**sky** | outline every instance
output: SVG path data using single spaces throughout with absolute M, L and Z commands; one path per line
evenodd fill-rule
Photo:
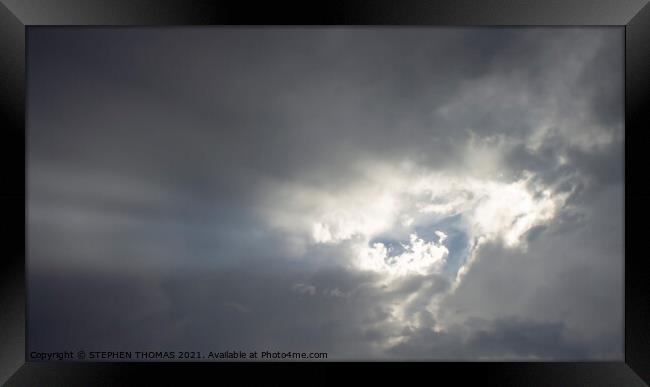
M 282 351 L 325 352 L 334 360 L 623 360 L 623 143 L 623 28 L 243 27 L 112 28 L 36 27 L 28 29 L 27 81 L 28 201 L 28 346 L 30 351 Z

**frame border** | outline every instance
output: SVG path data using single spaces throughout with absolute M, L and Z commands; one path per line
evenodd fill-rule
M 544 2 L 532 0 L 463 0 L 449 1 L 427 0 L 351 0 L 335 3 L 321 0 L 294 4 L 287 2 L 261 2 L 253 6 L 244 1 L 222 0 L 0 0 L 0 106 L 4 131 L 0 149 L 2 186 L 0 200 L 3 217 L 0 230 L 5 250 L 0 272 L 0 381 L 9 386 L 34 385 L 120 385 L 157 382 L 161 384 L 182 383 L 188 375 L 203 376 L 207 382 L 218 372 L 233 370 L 239 377 L 252 375 L 241 371 L 251 369 L 251 363 L 46 363 L 26 362 L 25 318 L 26 306 L 25 256 L 26 252 L 26 160 L 25 39 L 27 27 L 39 25 L 111 25 L 115 26 L 222 25 L 345 25 L 540 26 L 625 26 L 625 32 L 625 274 L 625 360 L 621 362 L 563 362 L 541 363 L 534 362 L 396 363 L 336 363 L 348 369 L 362 369 L 366 375 L 385 381 L 401 374 L 393 372 L 397 365 L 422 373 L 448 376 L 457 381 L 490 381 L 499 385 L 607 385 L 644 386 L 650 382 L 650 274 L 642 252 L 644 234 L 641 222 L 650 216 L 648 201 L 650 190 L 643 186 L 645 175 L 639 167 L 645 160 L 642 145 L 650 143 L 648 98 L 650 94 L 650 7 L 647 0 L 553 0 Z M 306 371 L 322 380 L 332 369 L 333 363 L 254 363 L 264 377 L 278 377 L 282 371 Z

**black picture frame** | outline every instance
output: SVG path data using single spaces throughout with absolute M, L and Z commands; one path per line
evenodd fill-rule
M 233 370 L 241 382 L 249 377 L 280 377 L 283 371 L 307 371 L 311 378 L 321 382 L 334 375 L 329 372 L 335 365 L 350 369 L 362 368 L 366 379 L 403 380 L 404 372 L 395 372 L 395 367 L 406 368 L 423 375 L 449 378 L 455 382 L 475 381 L 484 384 L 533 386 L 538 385 L 640 386 L 650 384 L 650 276 L 643 249 L 650 190 L 645 187 L 644 146 L 650 137 L 648 130 L 650 82 L 650 7 L 647 0 L 574 0 L 556 1 L 514 0 L 452 1 L 414 0 L 392 1 L 388 0 L 332 2 L 323 0 L 294 3 L 274 1 L 254 4 L 244 1 L 157 0 L 0 0 L 0 107 L 2 111 L 0 163 L 2 257 L 0 275 L 0 381 L 9 386 L 35 385 L 46 386 L 156 384 L 187 384 L 188 378 L 203 377 L 205 383 L 214 384 L 225 370 Z M 625 26 L 625 359 L 619 362 L 502 363 L 498 362 L 432 363 L 331 363 L 85 363 L 63 362 L 36 363 L 26 361 L 25 332 L 25 258 L 26 248 L 25 207 L 26 139 L 25 66 L 25 34 L 30 25 L 212 25 L 216 24 L 235 25 L 482 25 L 538 25 Z

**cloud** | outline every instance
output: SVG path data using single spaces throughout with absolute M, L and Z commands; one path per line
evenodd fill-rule
M 29 31 L 28 196 L 30 345 L 39 350 L 92 346 L 98 349 L 259 349 L 326 351 L 338 359 L 412 358 L 441 359 L 618 359 L 622 357 L 623 30 L 619 28 L 356 28 L 76 29 L 47 27 Z
M 467 274 L 461 285 L 441 303 L 439 317 L 442 325 L 458 323 L 468 318 L 480 316 L 486 319 L 495 319 L 501 316 L 516 315 L 538 320 L 562 321 L 569 335 L 599 345 L 613 337 L 621 337 L 623 326 L 623 270 L 621 262 L 623 243 L 622 233 L 623 211 L 622 191 L 612 187 L 583 198 L 582 206 L 593 210 L 584 214 L 584 219 L 569 218 L 550 223 L 545 230 L 529 243 L 527 252 L 507 249 L 497 244 L 486 244 L 480 251 L 481 257 Z M 607 342 L 606 351 L 619 356 L 623 353 L 622 341 Z M 604 315 L 602 307 L 611 312 Z
M 455 326 L 445 331 L 437 331 L 429 329 L 422 329 L 411 332 L 406 341 L 396 345 L 389 350 L 392 356 L 403 359 L 416 359 L 420 358 L 452 360 L 527 360 L 531 361 L 544 360 L 565 360 L 588 359 L 594 349 L 588 342 L 582 342 L 571 337 L 569 333 L 561 322 L 539 322 L 510 317 L 505 317 L 492 321 L 478 319 L 467 321 L 462 325 Z M 618 357 L 607 354 L 603 358 L 614 359 Z
M 298 283 L 293 286 L 293 289 L 299 292 L 304 294 L 315 295 L 316 293 L 316 289 L 314 286 L 308 285 L 302 283 Z
M 402 244 L 403 252 L 396 255 L 389 255 L 388 251 L 385 245 L 381 243 L 374 243 L 371 248 L 364 249 L 360 252 L 361 256 L 359 257 L 361 268 L 379 271 L 386 271 L 397 274 L 406 274 L 413 273 L 426 274 L 434 272 L 439 272 L 449 251 L 442 243 L 428 242 L 421 239 L 415 234 L 410 234 L 408 243 Z
M 277 205 L 266 216 L 270 225 L 285 231 L 289 235 L 303 235 L 303 252 L 313 244 L 341 245 L 350 264 L 362 270 L 370 270 L 391 276 L 413 273 L 441 273 L 446 265 L 446 258 L 451 252 L 444 245 L 445 231 L 438 229 L 449 218 L 458 217 L 458 226 L 467 239 L 469 252 L 454 274 L 459 282 L 478 255 L 477 251 L 483 243 L 498 242 L 510 248 L 526 248 L 526 235 L 531 229 L 545 225 L 564 207 L 568 194 L 533 178 L 533 174 L 528 172 L 514 182 L 456 174 L 432 173 L 407 163 L 397 168 L 376 163 L 373 167 L 362 168 L 365 172 L 356 183 L 351 183 L 335 191 L 295 185 L 280 194 L 270 194 L 272 198 L 280 195 L 288 199 Z M 439 240 L 435 241 L 422 239 L 423 232 Z M 310 255 L 303 253 L 308 260 Z

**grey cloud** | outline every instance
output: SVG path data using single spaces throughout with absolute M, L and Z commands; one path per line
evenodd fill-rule
M 214 349 L 275 347 L 284 349 L 328 351 L 340 358 L 422 357 L 427 358 L 615 358 L 621 355 L 622 325 L 622 29 L 604 28 L 141 28 L 68 28 L 38 27 L 28 31 L 28 187 L 30 346 L 39 350 L 94 346 L 98 349 L 152 348 Z M 273 187 L 296 182 L 330 191 L 362 181 L 357 161 L 392 164 L 408 158 L 424 169 L 462 173 L 481 169 L 483 159 L 465 159 L 470 138 L 500 156 L 503 179 L 513 182 L 527 170 L 546 186 L 573 194 L 554 219 L 529 231 L 527 252 L 513 251 L 497 244 L 485 246 L 461 286 L 443 300 L 439 317 L 425 310 L 432 299 L 452 292 L 449 275 L 411 276 L 388 284 L 376 273 L 362 272 L 345 265 L 350 241 L 334 246 L 301 244 L 289 231 L 268 227 L 266 210 L 283 210 L 287 197 L 272 194 Z M 446 332 L 410 327 L 392 317 L 398 303 L 411 321 L 427 327 L 438 321 L 450 324 Z M 454 260 L 470 240 L 450 238 Z M 385 352 L 385 344 L 400 331 L 406 342 Z M 549 126 L 535 149 L 530 136 L 541 126 Z M 295 284 L 313 287 L 314 292 L 296 292 Z
M 622 341 L 612 341 L 611 337 L 621 337 L 623 326 L 622 308 L 623 290 L 623 274 L 621 257 L 623 247 L 622 220 L 622 192 L 616 188 L 610 188 L 585 198 L 584 208 L 591 209 L 579 220 L 566 220 L 549 224 L 545 230 L 530 241 L 526 251 L 510 251 L 497 245 L 485 246 L 480 253 L 481 258 L 468 274 L 456 293 L 446 299 L 444 308 L 450 321 L 457 321 L 475 316 L 492 319 L 505 315 L 518 315 L 541 320 L 562 321 L 570 337 L 579 338 L 595 346 L 601 346 L 601 351 L 608 357 L 620 358 L 623 352 Z M 462 310 L 461 314 L 453 315 L 456 310 Z
M 406 359 L 421 358 L 451 360 L 468 360 L 472 359 L 493 360 L 561 360 L 590 359 L 594 352 L 590 343 L 573 339 L 562 322 L 538 322 L 512 317 L 507 317 L 491 321 L 476 319 L 464 322 L 463 326 L 456 326 L 446 331 L 438 332 L 428 329 L 422 329 L 411 332 L 408 341 L 397 345 L 389 350 L 392 355 Z
M 125 31 L 86 30 L 83 35 L 71 31 L 42 29 L 32 32 L 33 62 L 30 72 L 34 84 L 47 86 L 48 92 L 32 93 L 31 108 L 50 113 L 35 115 L 31 126 L 40 127 L 43 118 L 50 127 L 65 127 L 69 135 L 52 137 L 44 131 L 30 138 L 34 159 L 61 162 L 80 152 L 96 168 L 116 168 L 159 180 L 175 189 L 190 187 L 195 194 L 217 193 L 221 198 L 231 189 L 236 197 L 251 191 L 249 184 L 260 176 L 322 178 L 329 183 L 343 176 L 351 157 L 378 154 L 385 160 L 407 154 L 439 168 L 456 163 L 454 144 L 463 144 L 467 128 L 485 135 L 496 133 L 524 136 L 547 106 L 577 109 L 562 115 L 571 117 L 581 105 L 591 106 L 604 90 L 577 96 L 566 94 L 561 75 L 571 64 L 556 58 L 571 53 L 579 57 L 594 44 L 573 45 L 621 34 L 577 29 L 502 30 L 489 33 L 474 29 L 360 29 L 347 30 L 325 29 L 216 30 L 206 35 L 198 29 L 163 30 L 147 29 Z M 612 69 L 616 64 L 609 39 L 601 50 L 609 61 L 590 71 L 606 77 L 610 89 L 618 84 Z M 436 115 L 435 109 L 448 103 L 453 110 L 445 119 Z M 96 97 L 97 89 L 113 91 Z M 67 111 L 67 115 L 56 115 L 54 111 Z
M 36 312 L 31 315 L 30 329 L 35 333 L 31 339 L 43 350 L 70 347 L 98 350 L 154 350 L 162 347 L 177 350 L 223 351 L 228 349 L 259 350 L 327 351 L 332 359 L 374 358 L 383 356 L 381 350 L 374 348 L 391 332 L 390 304 L 417 292 L 418 288 L 402 284 L 390 289 L 377 286 L 376 278 L 368 273 L 326 269 L 309 272 L 291 267 L 280 258 L 272 260 L 243 263 L 197 272 L 178 267 L 174 270 L 154 273 L 128 274 L 121 270 L 85 272 L 32 272 L 30 307 Z M 298 282 L 308 284 L 317 291 L 311 292 L 298 292 L 290 285 Z M 349 293 L 350 297 L 333 297 L 320 290 L 335 288 Z M 53 331 L 62 331 L 62 335 L 49 335 Z M 421 278 L 422 282 L 429 283 L 436 280 Z M 443 285 L 427 294 L 445 289 Z

